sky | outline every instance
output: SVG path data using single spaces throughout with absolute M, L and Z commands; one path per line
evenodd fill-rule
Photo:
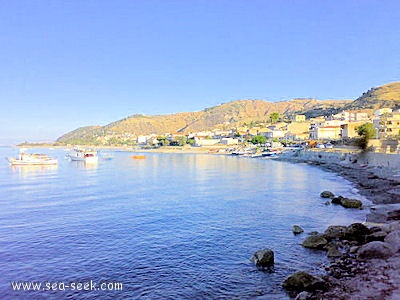
M 237 99 L 261 99 L 269 101 L 281 101 L 296 98 L 339 99 L 355 99 L 369 88 L 400 80 L 400 1 L 370 0 L 297 0 L 112 0 L 74 0 L 62 1 L 37 0 L 23 1 L 0 0 L 0 144 L 15 143 L 23 141 L 53 141 L 63 134 L 82 126 L 107 124 L 134 114 L 152 115 L 201 110 Z

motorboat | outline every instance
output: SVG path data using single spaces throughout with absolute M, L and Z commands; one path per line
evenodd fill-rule
M 89 163 L 91 163 L 98 162 L 98 158 L 97 151 L 88 149 L 82 149 L 74 148 L 68 155 L 67 153 L 67 157 L 71 159 L 71 161 L 83 161 Z
M 22 151 L 23 152 L 20 152 L 17 158 L 8 158 L 9 163 L 12 165 L 56 165 L 58 164 L 58 160 L 50 157 L 45 154 L 32 154 L 26 153 Z

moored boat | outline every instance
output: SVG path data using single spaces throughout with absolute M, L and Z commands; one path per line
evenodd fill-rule
M 67 155 L 71 160 L 72 161 L 84 161 L 89 163 L 92 162 L 97 162 L 98 160 L 98 158 L 97 151 L 86 149 L 81 149 L 75 148 Z
M 56 165 L 58 164 L 58 160 L 47 156 L 46 154 L 31 154 L 23 152 L 20 152 L 19 156 L 16 158 L 8 158 L 9 163 L 12 165 Z

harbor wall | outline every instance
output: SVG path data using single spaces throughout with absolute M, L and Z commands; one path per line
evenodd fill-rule
M 326 163 L 333 163 L 350 164 L 354 163 L 366 165 L 374 167 L 381 167 L 393 169 L 400 169 L 400 154 L 388 154 L 382 153 L 368 152 L 364 153 L 356 151 L 352 152 L 348 152 L 320 150 L 303 150 L 293 154 L 293 158 L 301 160 Z

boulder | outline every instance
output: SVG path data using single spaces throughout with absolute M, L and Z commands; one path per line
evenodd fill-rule
M 324 235 L 320 234 L 314 234 L 316 235 L 311 235 L 309 236 L 303 241 L 302 246 L 308 248 L 319 249 L 323 249 L 325 245 L 327 245 L 328 242 Z
M 304 291 L 314 291 L 318 289 L 320 289 L 324 287 L 324 282 L 323 280 L 308 273 L 303 271 L 300 271 L 290 276 L 284 281 L 282 285 L 284 289 L 297 291 L 299 292 Z
M 360 223 L 353 223 L 346 228 L 345 233 L 345 239 L 353 241 L 364 242 L 365 240 L 365 236 L 369 234 L 370 234 L 370 230 L 364 225 Z
M 344 238 L 347 226 L 334 225 L 333 226 L 329 226 L 325 231 L 324 234 L 325 238 L 329 240 L 336 239 L 340 239 Z
M 335 197 L 335 196 L 332 192 L 328 191 L 325 191 L 321 192 L 320 196 L 323 198 L 329 198 L 331 199 Z
M 398 252 L 400 249 L 400 230 L 395 230 L 390 233 L 385 237 L 384 241 L 389 244 L 392 248 L 394 252 Z
M 366 242 L 377 241 L 384 241 L 385 237 L 387 236 L 387 232 L 381 231 L 376 231 L 366 236 Z
M 389 257 L 394 254 L 391 245 L 385 242 L 375 241 L 368 243 L 360 247 L 357 252 L 357 259 L 359 260 L 380 259 L 384 259 Z
M 304 231 L 301 227 L 297 225 L 293 225 L 292 232 L 295 234 L 299 234 L 304 232 Z
M 270 249 L 266 248 L 264 249 L 263 249 L 256 251 L 250 259 L 253 263 L 255 263 L 257 267 L 259 267 L 263 268 L 272 266 L 274 263 L 274 252 Z
M 362 206 L 362 202 L 360 200 L 347 198 L 344 198 L 340 200 L 340 205 L 346 208 L 361 208 Z
M 343 198 L 342 196 L 340 196 L 332 198 L 331 202 L 333 203 L 331 204 L 341 204 L 341 202 Z
M 342 255 L 342 254 L 339 250 L 337 245 L 330 245 L 329 247 L 328 245 L 327 257 L 331 258 L 335 258 L 343 256 Z

